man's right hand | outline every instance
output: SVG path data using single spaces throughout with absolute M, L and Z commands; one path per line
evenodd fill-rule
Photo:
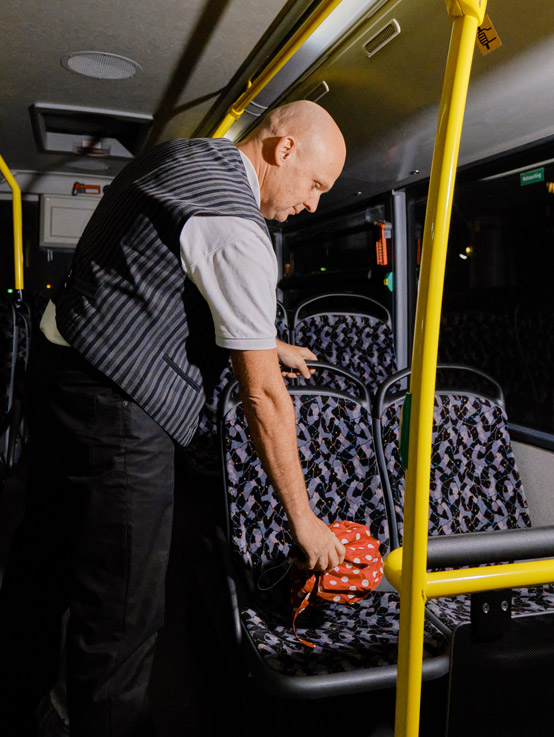
M 330 571 L 343 562 L 346 552 L 344 546 L 326 524 L 314 514 L 310 513 L 304 517 L 293 526 L 291 531 L 296 543 L 306 557 L 300 563 L 310 570 L 319 571 Z

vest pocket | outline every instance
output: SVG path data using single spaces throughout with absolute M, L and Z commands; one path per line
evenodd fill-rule
M 197 392 L 201 392 L 201 386 L 189 376 L 179 367 L 177 363 L 170 358 L 167 354 L 163 354 L 162 358 L 183 380 Z

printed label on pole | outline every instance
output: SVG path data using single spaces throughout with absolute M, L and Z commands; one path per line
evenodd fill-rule
M 485 14 L 482 24 L 478 27 L 477 38 L 477 44 L 482 54 L 486 55 L 499 48 L 502 44 L 489 16 Z
M 520 185 L 523 186 L 530 184 L 543 182 L 545 181 L 544 168 L 539 168 L 541 169 L 537 169 L 521 173 L 520 176 Z

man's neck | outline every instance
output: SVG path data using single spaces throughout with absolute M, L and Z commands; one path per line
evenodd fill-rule
M 265 177 L 265 173 L 267 165 L 263 158 L 261 147 L 259 142 L 255 140 L 247 140 L 238 144 L 237 147 L 249 160 L 253 165 L 261 190 Z

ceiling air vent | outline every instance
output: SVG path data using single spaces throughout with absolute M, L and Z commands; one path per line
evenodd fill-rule
M 36 103 L 30 109 L 35 136 L 39 150 L 46 153 L 66 153 L 81 156 L 128 159 L 137 155 L 143 146 L 152 123 L 152 116 L 118 111 Z
M 365 43 L 363 48 L 369 58 L 382 48 L 396 36 L 400 33 L 400 26 L 397 20 L 393 19 L 388 24 L 372 37 L 369 41 Z
M 324 80 L 306 94 L 305 99 L 312 100 L 310 101 L 316 102 L 329 92 L 329 85 Z

